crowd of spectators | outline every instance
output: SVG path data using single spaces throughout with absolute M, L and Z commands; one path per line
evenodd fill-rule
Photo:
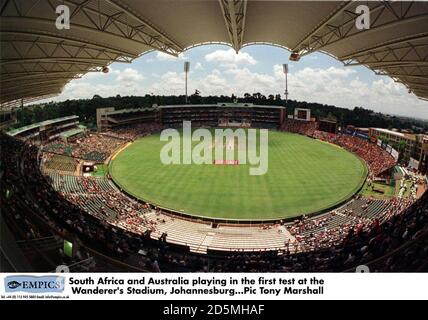
M 55 140 L 47 144 L 43 147 L 43 151 L 47 153 L 58 154 L 69 156 L 71 157 L 73 153 L 73 149 L 72 145 L 69 145 L 64 142 L 59 140 Z
M 428 216 L 428 194 L 424 194 L 416 203 L 399 200 L 392 200 L 381 221 L 377 219 L 367 221 L 356 219 L 357 223 L 332 230 L 324 229 L 305 236 L 304 240 L 312 250 L 297 253 L 283 252 L 282 256 L 275 252 L 241 254 L 243 253 L 214 254 L 207 256 L 196 255 L 178 250 L 169 244 L 151 240 L 148 233 L 142 235 L 134 232 L 129 232 L 129 228 L 121 228 L 121 224 L 113 224 L 85 212 L 80 206 L 67 200 L 52 187 L 51 183 L 40 171 L 40 153 L 36 146 L 19 141 L 11 137 L 1 134 L 2 149 L 0 174 L 3 186 L 7 186 L 19 199 L 26 209 L 20 212 L 30 221 L 30 211 L 43 218 L 47 224 L 61 234 L 71 232 L 95 249 L 124 261 L 139 256 L 139 266 L 152 271 L 229 271 L 233 272 L 254 271 L 342 271 L 363 263 L 368 263 L 389 253 L 396 252 L 400 255 L 401 247 L 410 241 L 417 242 L 413 247 L 403 249 L 407 259 L 426 259 L 426 251 L 419 244 L 420 238 L 426 239 Z M 121 223 L 136 225 L 143 221 L 140 215 L 132 215 L 129 210 L 142 209 L 121 204 L 116 207 L 115 201 L 121 203 L 122 199 L 115 194 L 107 194 L 105 205 L 119 210 L 123 218 Z M 310 231 L 314 223 L 320 228 L 329 222 L 322 217 L 315 222 L 308 218 L 298 221 L 294 227 L 303 231 Z M 388 257 L 387 271 L 404 271 L 400 267 L 407 268 L 423 265 L 417 262 L 403 266 L 394 257 Z M 84 182 L 88 193 L 101 193 L 100 189 L 90 179 Z M 6 201 L 1 205 L 10 208 L 17 204 L 12 201 Z M 383 264 L 378 264 L 375 270 L 383 270 Z M 334 240 L 340 235 L 340 243 Z
M 281 130 L 289 132 L 308 136 L 312 137 L 317 129 L 317 123 L 315 122 L 302 121 L 293 119 L 286 119 L 282 125 Z
M 114 137 L 97 133 L 89 133 L 85 135 L 71 140 L 66 143 L 61 141 L 53 141 L 43 146 L 43 151 L 52 153 L 61 154 L 84 160 L 93 161 L 99 163 L 105 162 L 107 158 L 124 143 L 124 140 Z
M 413 199 L 401 199 L 393 198 L 384 202 L 381 214 L 373 218 L 369 218 L 364 212 L 373 200 L 365 198 L 365 202 L 356 210 L 351 208 L 347 208 L 343 210 L 336 210 L 329 214 L 319 217 L 311 218 L 303 217 L 294 221 L 293 225 L 287 229 L 296 237 L 298 243 L 290 243 L 289 246 L 298 246 L 292 249 L 295 251 L 311 251 L 323 248 L 325 249 L 336 245 L 342 242 L 347 237 L 350 232 L 356 232 L 357 234 L 378 226 L 384 221 L 386 221 L 395 215 L 400 214 L 413 203 Z M 331 223 L 334 219 L 336 215 L 346 216 L 352 219 L 346 219 L 343 223 L 337 224 Z
M 79 164 L 79 160 L 78 160 L 74 158 L 62 155 L 52 153 L 48 153 L 44 152 L 43 155 L 42 160 L 43 166 L 45 169 L 65 172 L 72 173 L 74 173 Z
M 137 201 L 129 197 L 112 186 L 108 184 L 107 180 L 103 178 L 87 177 L 73 177 L 74 183 L 78 185 L 78 189 L 69 191 L 66 186 L 67 182 L 62 175 L 58 175 L 56 184 L 56 188 L 59 194 L 66 200 L 81 208 L 87 213 L 101 219 L 105 220 L 110 224 L 114 225 L 139 234 L 144 234 L 147 230 L 154 231 L 155 227 L 154 222 L 147 219 L 144 214 L 151 210 L 150 206 Z M 101 179 L 104 183 L 102 184 L 99 182 Z
M 130 141 L 132 141 L 138 138 L 155 133 L 159 132 L 163 126 L 157 123 L 139 123 L 123 126 L 117 127 L 103 132 L 107 135 Z
M 381 174 L 391 168 L 395 166 L 397 162 L 391 155 L 376 144 L 371 142 L 367 140 L 359 139 L 361 138 L 345 135 L 337 135 L 335 142 L 338 145 L 356 154 L 361 158 L 365 160 L 369 167 L 371 172 L 375 177 Z

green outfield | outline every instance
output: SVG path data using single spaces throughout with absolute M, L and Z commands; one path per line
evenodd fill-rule
M 221 165 L 205 164 L 201 165 L 191 164 L 163 165 L 160 160 L 160 151 L 167 142 L 160 141 L 160 135 L 153 135 L 136 141 L 117 155 L 110 163 L 110 174 L 117 185 L 134 196 L 160 206 L 196 216 L 200 216 L 221 219 L 254 220 L 287 218 L 321 211 L 338 204 L 349 198 L 359 190 L 364 183 L 367 173 L 367 167 L 358 157 L 336 146 L 298 135 L 273 131 L 269 131 L 269 164 L 267 174 L 259 176 L 249 176 L 249 164 L 241 165 Z

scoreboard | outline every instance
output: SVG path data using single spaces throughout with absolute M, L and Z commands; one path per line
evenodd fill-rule
M 294 112 L 294 119 L 297 120 L 306 121 L 310 121 L 311 119 L 311 110 L 309 109 L 296 108 Z

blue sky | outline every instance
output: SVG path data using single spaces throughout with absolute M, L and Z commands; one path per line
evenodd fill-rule
M 315 53 L 304 57 L 298 62 L 288 62 L 289 52 L 281 48 L 265 45 L 256 45 L 245 47 L 237 54 L 230 47 L 223 45 L 206 45 L 190 49 L 177 58 L 158 52 L 152 52 L 135 59 L 132 64 L 113 63 L 109 74 L 93 73 L 85 75 L 82 79 L 74 80 L 66 86 L 62 94 L 53 99 L 57 101 L 81 98 L 92 98 L 95 93 L 105 97 L 119 94 L 123 96 L 130 95 L 161 94 L 159 95 L 184 94 L 184 84 L 183 61 L 191 61 L 191 71 L 189 75 L 189 94 L 197 89 L 204 95 L 234 94 L 241 96 L 246 92 L 252 93 L 259 92 L 266 95 L 284 93 L 284 76 L 282 72 L 282 63 L 289 63 L 289 98 L 295 100 L 315 102 L 349 108 L 360 106 L 380 112 L 428 119 L 428 102 L 417 99 L 413 94 L 409 94 L 404 86 L 385 76 L 377 76 L 365 67 L 345 67 L 333 58 L 321 53 Z

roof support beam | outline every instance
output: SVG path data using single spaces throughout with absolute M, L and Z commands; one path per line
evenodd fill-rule
M 306 44 L 308 42 L 312 42 L 312 38 L 316 36 L 318 32 L 322 30 L 324 28 L 332 21 L 345 11 L 352 3 L 351 1 L 342 1 L 329 16 L 328 16 L 316 26 L 297 43 L 292 50 L 293 51 L 299 51 L 302 45 Z
M 23 90 L 17 91 L 21 96 L 22 92 L 27 92 L 29 91 L 34 92 L 37 94 L 39 94 L 39 92 L 45 90 L 45 89 L 48 90 L 61 88 L 61 91 L 65 84 L 66 83 L 54 83 L 50 84 L 45 86 L 47 87 L 39 87 L 39 90 L 35 90 L 30 87 L 32 86 L 27 86 L 23 87 Z M 8 95 L 4 96 L 7 97 L 8 97 Z M 3 94 L 2 97 L 3 99 Z M 17 86 L 16 88 L 18 88 Z
M 25 77 L 25 76 L 13 78 L 0 79 L 0 84 L 1 82 L 3 86 L 6 83 L 20 81 L 20 83 L 25 83 L 31 81 L 37 81 L 37 83 L 41 83 L 43 81 L 60 81 L 58 80 L 68 81 L 76 79 L 79 79 L 83 76 L 79 75 L 77 75 L 58 77 L 50 77 L 47 75 L 37 75 L 37 77 Z
M 384 75 L 392 77 L 403 78 L 420 79 L 424 80 L 428 80 L 428 74 L 426 75 L 414 75 L 398 74 L 390 73 L 387 72 L 383 73 L 376 73 L 376 75 Z
M 27 63 L 49 62 L 62 63 L 73 63 L 93 65 L 107 65 L 114 61 L 108 59 L 101 59 L 99 58 L 95 59 L 89 58 L 81 58 L 59 57 L 49 57 L 47 58 L 36 58 L 16 59 L 12 59 L 0 60 L 0 65 L 14 64 Z M 125 60 L 123 61 L 115 61 L 116 62 L 131 63 L 131 60 Z
M 39 64 L 35 64 L 31 69 L 27 68 L 24 68 L 25 64 L 19 66 L 25 71 L 14 71 L 10 72 L 4 68 L 15 65 L 10 65 L 4 66 L 0 71 L 5 76 L 2 76 L 2 80 L 18 78 L 23 77 L 27 77 L 29 78 L 34 77 L 38 77 L 42 75 L 55 76 L 66 75 L 64 76 L 77 75 L 83 75 L 89 72 L 100 72 L 102 71 L 101 67 L 97 68 L 90 66 L 85 65 L 86 68 L 82 68 L 75 64 L 69 63 L 67 68 L 62 67 L 58 69 L 53 68 L 57 64 L 49 62 L 51 68 L 40 68 Z M 35 68 L 37 65 L 39 68 Z
M 146 19 L 138 16 L 130 7 L 125 5 L 118 0 L 103 0 L 120 12 L 124 13 L 131 19 L 118 19 L 122 17 L 117 15 L 118 12 L 112 15 L 108 15 L 100 10 L 96 10 L 89 6 L 90 2 L 78 3 L 68 0 L 61 0 L 65 3 L 71 6 L 79 7 L 73 14 L 85 16 L 85 19 L 92 21 L 93 29 L 112 35 L 117 35 L 125 39 L 135 41 L 171 55 L 176 56 L 182 52 L 183 48 L 173 41 L 167 36 Z M 112 25 L 116 26 L 114 30 L 122 30 L 118 33 L 112 33 L 110 27 Z M 140 24 L 138 25 L 133 25 L 128 21 L 133 19 Z M 95 21 L 91 18 L 90 14 L 99 16 Z M 101 20 L 107 20 L 107 24 L 101 25 Z M 73 28 L 77 26 L 76 24 L 72 24 Z M 84 27 L 86 26 L 80 25 L 78 27 Z
M 375 68 L 380 68 L 388 66 L 399 66 L 428 65 L 428 61 L 408 60 L 399 61 L 401 60 L 395 60 L 393 61 L 379 61 L 363 62 L 351 62 L 345 63 L 345 66 L 359 66 L 364 65 L 369 66 Z
M 24 101 L 27 99 L 31 99 L 35 100 L 38 98 L 37 97 L 49 95 L 51 96 L 56 95 L 61 93 L 61 91 L 59 90 L 53 90 L 49 88 L 45 90 L 38 90 L 37 92 L 33 91 L 26 91 L 21 93 L 22 97 L 21 96 L 17 97 L 12 97 L 9 101 L 19 100 L 24 99 Z
M 162 39 L 164 44 L 169 47 L 174 48 L 172 49 L 177 52 L 181 52 L 185 49 L 178 42 L 172 39 L 172 37 L 163 32 L 151 22 L 147 19 L 143 17 L 138 13 L 127 5 L 126 5 L 119 0 L 104 0 L 118 10 L 123 12 L 127 15 L 131 17 L 136 20 L 147 28 L 158 37 Z
M 42 96 L 48 94 L 57 94 L 61 93 L 62 89 L 62 87 L 56 86 L 48 86 L 42 89 L 28 89 L 15 92 L 13 94 L 7 95 L 2 95 L 0 99 L 0 103 L 2 103 L 19 99 L 30 97 L 35 97 Z
M 105 51 L 110 52 L 114 54 L 126 56 L 136 59 L 139 55 L 122 49 L 118 49 L 104 44 L 100 44 L 88 39 L 83 40 L 78 38 L 51 33 L 46 32 L 42 31 L 15 31 L 2 30 L 2 35 L 23 36 L 27 36 L 44 38 L 58 41 L 65 45 L 69 43 L 90 49 Z M 5 41 L 22 41 L 17 39 L 9 40 L 5 40 L 3 37 L 0 41 L 4 42 Z
M 62 92 L 56 91 L 47 91 L 45 92 L 31 93 L 26 93 L 21 96 L 23 97 L 14 97 L 7 100 L 1 101 L 0 100 L 0 105 L 5 106 L 5 105 L 9 107 L 3 107 L 3 109 L 7 109 L 6 108 L 10 109 L 11 107 L 7 105 L 13 104 L 15 101 L 15 108 L 21 106 L 21 100 L 23 100 L 23 104 L 28 103 L 29 103 L 40 100 L 59 95 Z
M 396 26 L 409 23 L 418 22 L 424 23 L 428 18 L 427 12 L 417 13 L 409 9 L 413 8 L 414 2 L 396 3 L 391 4 L 385 1 L 382 2 L 375 1 L 371 2 L 367 2 L 372 18 L 370 30 L 358 30 L 355 26 L 355 20 L 358 15 L 346 8 L 338 11 L 331 18 L 314 30 L 297 45 L 293 50 L 299 52 L 301 56 L 312 52 L 322 50 L 326 47 L 335 44 L 340 41 L 344 40 L 348 40 L 362 33 L 369 34 L 374 32 L 378 33 L 392 26 Z M 380 17 L 390 16 L 391 11 L 394 15 L 393 19 L 383 19 Z M 351 1 L 347 4 L 357 6 L 358 1 Z
M 69 81 L 62 79 L 58 80 L 45 80 L 34 82 L 20 83 L 16 83 L 8 86 L 2 85 L 1 91 L 5 91 L 7 92 L 17 88 L 19 89 L 29 87 L 33 88 L 37 88 L 38 87 L 43 88 L 46 86 L 54 86 L 52 85 L 62 86 L 64 85 Z
M 409 89 L 415 88 L 423 90 L 427 90 L 428 92 L 428 84 L 424 84 L 408 83 L 402 83 L 405 85 L 409 88 L 411 88 Z
M 237 53 L 242 47 L 245 29 L 245 23 L 247 4 L 247 0 L 219 0 L 220 7 L 224 18 L 229 37 L 233 47 Z
M 428 33 L 422 33 L 418 35 L 402 38 L 396 39 L 368 48 L 361 50 L 339 57 L 338 58 L 338 59 L 343 60 L 353 59 L 360 56 L 363 56 L 370 53 L 374 53 L 390 47 L 408 43 L 414 41 L 418 41 L 428 39 Z
M 20 107 L 21 106 L 21 102 L 22 100 L 22 104 L 26 104 L 31 103 L 35 101 L 46 99 L 56 96 L 59 93 L 55 93 L 51 94 L 47 94 L 37 97 L 29 97 L 21 99 L 18 99 L 10 101 L 3 103 L 0 104 L 0 110 L 9 110 Z
M 333 41 L 328 41 L 315 49 L 317 50 L 321 50 L 325 48 L 326 46 L 334 44 L 346 39 L 347 40 L 351 39 L 362 32 L 370 33 L 375 32 L 379 32 L 392 26 L 402 24 L 414 22 L 419 22 L 419 20 L 422 24 L 424 20 L 427 21 L 428 19 L 428 15 L 426 14 L 421 14 L 419 15 L 407 18 L 403 18 L 397 21 L 394 21 L 383 24 L 377 27 L 374 27 L 370 29 L 364 31 L 356 32 L 352 34 L 339 38 Z
M 416 91 L 411 90 L 419 99 L 424 101 L 428 101 L 428 96 L 427 92 L 422 92 L 418 91 L 414 90 Z
M 142 37 L 142 32 L 140 29 L 132 28 L 128 26 L 128 28 L 133 30 L 131 36 L 131 32 L 128 34 L 124 34 L 114 33 L 108 30 L 102 30 L 95 27 L 90 27 L 85 25 L 74 23 L 71 28 L 92 34 L 95 36 L 107 36 L 111 37 L 110 43 L 114 43 L 116 39 L 120 41 L 125 40 L 138 45 L 142 45 L 173 55 L 177 56 L 179 54 L 174 50 L 173 52 L 166 50 L 169 49 L 158 45 L 159 41 L 158 39 L 151 37 L 146 34 L 144 34 L 146 38 L 144 40 Z M 40 24 L 45 26 L 49 28 L 55 21 L 50 19 L 37 17 L 9 17 L 5 16 L 7 17 L 2 17 L 2 22 L 6 25 L 17 24 L 36 25 Z M 122 27 L 126 28 L 127 26 Z
M 408 86 L 412 87 L 413 86 L 420 86 L 427 87 L 428 89 L 428 82 L 423 83 L 419 82 L 408 82 L 403 81 L 401 82 Z
M 30 92 L 34 92 L 36 93 L 42 91 L 49 90 L 54 88 L 60 90 L 65 85 L 63 84 L 54 83 L 50 84 L 41 86 L 34 86 L 36 85 L 30 86 L 24 86 L 13 92 L 5 94 L 2 93 L 1 98 L 9 97 L 11 96 L 18 95 L 18 96 L 22 93 Z
M 0 80 L 1 83 L 20 80 L 20 81 L 24 81 L 42 78 L 43 79 L 76 79 L 81 78 L 82 72 L 81 74 L 74 72 L 55 72 L 49 73 L 39 72 L 41 73 L 29 74 L 24 74 L 11 77 L 2 77 Z
M 39 40 L 38 38 L 31 41 L 14 40 L 8 39 L 10 40 L 2 39 L 0 42 L 7 44 L 5 51 L 9 52 L 7 55 L 9 60 L 19 59 L 34 58 L 36 57 L 41 60 L 45 58 L 56 58 L 61 59 L 65 58 L 69 59 L 73 58 L 78 59 L 82 58 L 87 59 L 101 59 L 118 62 L 131 62 L 133 58 L 124 56 L 109 52 L 97 50 L 92 51 L 92 49 L 84 46 L 77 46 L 73 44 L 57 43 L 44 40 Z M 19 51 L 16 47 L 23 43 L 27 43 L 31 46 L 23 52 Z M 46 45 L 51 47 L 54 46 L 55 50 L 46 50 Z M 58 51 L 62 55 L 60 57 Z

